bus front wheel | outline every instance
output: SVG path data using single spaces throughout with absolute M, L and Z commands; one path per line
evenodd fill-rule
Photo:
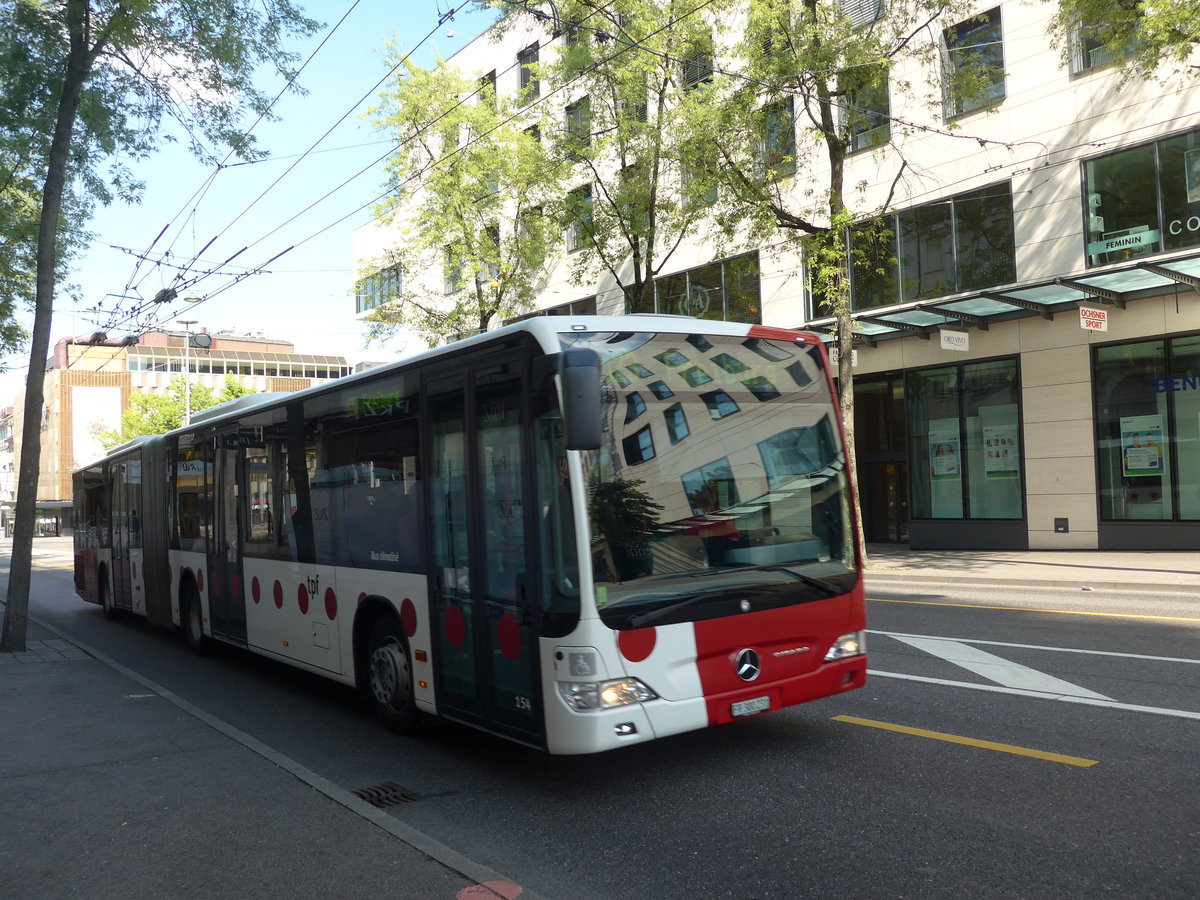
M 420 713 L 416 707 L 410 654 L 407 641 L 397 620 L 385 617 L 374 626 L 369 640 L 367 661 L 368 695 L 372 708 L 388 728 L 402 734 L 414 734 L 419 730 L 421 722 Z

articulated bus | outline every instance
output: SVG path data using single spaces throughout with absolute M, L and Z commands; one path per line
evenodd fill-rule
M 113 618 L 127 612 L 180 631 L 194 652 L 227 643 L 354 687 L 391 729 L 414 734 L 430 716 L 454 720 L 558 754 L 595 752 L 757 715 L 864 686 L 865 607 L 841 429 L 825 354 L 816 335 L 676 316 L 537 317 L 295 394 L 253 394 L 195 416 L 189 426 L 128 443 L 74 474 L 75 581 L 78 594 Z

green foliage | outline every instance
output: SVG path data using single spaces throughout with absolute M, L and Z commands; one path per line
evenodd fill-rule
M 140 436 L 162 434 L 183 426 L 188 403 L 187 384 L 182 375 L 173 379 L 166 394 L 156 394 L 146 391 L 136 391 L 131 395 L 129 406 L 122 414 L 120 430 L 104 432 L 99 437 L 100 442 L 107 450 Z M 227 374 L 222 387 L 218 392 L 205 385 L 192 384 L 190 388 L 190 406 L 192 414 L 255 392 L 235 376 Z
M 1099 51 L 1101 56 L 1110 60 L 1121 70 L 1121 86 L 1135 79 L 1154 79 L 1181 72 L 1200 76 L 1200 66 L 1195 63 L 1195 51 L 1200 44 L 1200 0 L 1058 0 L 1058 9 L 1052 21 L 1051 37 L 1063 53 L 1064 61 L 1069 62 L 1078 40 L 1084 42 L 1086 50 Z
M 391 190 L 377 211 L 382 221 L 393 223 L 399 236 L 392 248 L 371 264 L 376 270 L 398 265 L 403 274 L 399 292 L 370 316 L 374 336 L 385 336 L 403 325 L 412 328 L 432 346 L 454 336 L 485 330 L 495 321 L 529 310 L 550 253 L 560 234 L 557 222 L 546 210 L 558 200 L 559 169 L 533 134 L 525 130 L 530 123 L 511 120 L 512 111 L 496 98 L 492 88 L 442 65 L 428 70 L 409 63 L 404 75 L 395 79 L 380 95 L 379 102 L 369 113 L 377 129 L 390 135 L 399 146 L 388 162 Z M 409 274 L 444 272 L 442 282 Z

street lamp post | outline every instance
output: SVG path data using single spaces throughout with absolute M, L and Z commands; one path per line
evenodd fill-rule
M 185 326 L 187 333 L 185 341 L 184 365 L 185 395 L 185 413 L 183 423 L 186 426 L 190 425 L 191 410 L 190 397 L 190 368 L 191 326 L 198 323 L 196 319 L 176 319 L 177 324 Z

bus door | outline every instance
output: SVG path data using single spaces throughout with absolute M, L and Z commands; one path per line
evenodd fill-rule
M 215 439 L 214 506 L 214 521 L 213 540 L 209 547 L 208 563 L 209 577 L 209 616 L 213 635 L 244 644 L 247 635 L 246 626 L 245 596 L 241 564 L 242 525 L 240 512 L 243 456 L 236 431 L 219 434 Z
M 111 583 L 113 606 L 124 609 L 132 609 L 132 594 L 130 554 L 136 534 L 134 521 L 130 518 L 136 514 L 132 507 L 136 498 L 133 494 L 131 481 L 137 474 L 138 462 L 130 460 L 111 465 L 110 475 L 112 530 Z
M 528 439 L 528 388 L 523 357 L 515 355 L 497 362 L 491 357 L 483 366 L 464 365 L 451 374 L 426 380 L 425 393 L 432 445 L 429 457 L 435 470 L 430 480 L 431 594 L 436 651 L 434 659 L 440 711 L 532 743 L 544 744 L 537 669 L 538 579 L 531 577 L 529 523 L 533 520 Z

